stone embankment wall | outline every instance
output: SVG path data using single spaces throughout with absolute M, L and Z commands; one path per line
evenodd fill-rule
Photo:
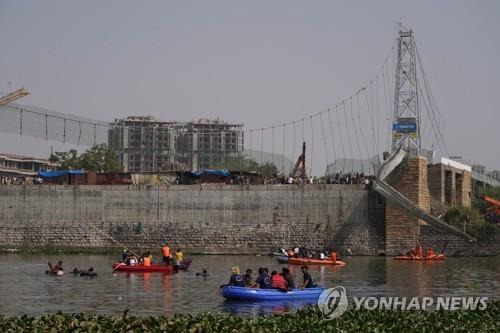
M 68 186 L 6 185 L 0 187 L 0 247 L 8 248 L 52 247 L 56 248 L 73 247 L 91 248 L 116 247 L 114 243 L 82 221 L 86 221 L 127 246 L 135 248 L 158 248 L 162 242 L 167 241 L 174 247 L 180 247 L 186 251 L 202 253 L 266 253 L 275 248 L 299 245 L 317 249 L 328 247 L 341 251 L 350 248 L 355 255 L 374 255 L 384 250 L 385 232 L 383 218 L 377 218 L 377 210 L 369 204 L 369 193 L 361 187 L 349 185 L 310 185 L 302 186 L 274 185 L 242 186 L 238 185 L 148 186 Z

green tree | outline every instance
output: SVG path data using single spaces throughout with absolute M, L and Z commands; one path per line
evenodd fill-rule
M 87 150 L 79 156 L 76 150 L 73 149 L 67 152 L 56 152 L 50 156 L 49 160 L 54 163 L 59 163 L 58 170 L 83 169 L 87 171 L 104 172 L 120 172 L 123 170 L 116 156 L 112 150 L 108 148 L 106 144 L 94 145 L 94 146 Z
M 59 170 L 63 170 L 80 169 L 79 159 L 77 155 L 78 154 L 76 150 L 72 149 L 66 152 L 54 152 L 56 153 L 50 155 L 49 160 L 49 161 L 53 163 L 57 163 L 60 165 L 56 168 Z
M 81 168 L 88 171 L 103 172 L 120 172 L 123 170 L 114 152 L 110 149 L 104 144 L 95 145 L 86 151 L 79 157 Z

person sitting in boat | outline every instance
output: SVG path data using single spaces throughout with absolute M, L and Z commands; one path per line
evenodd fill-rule
M 142 260 L 143 264 L 143 265 L 148 267 L 151 266 L 152 261 L 151 260 L 150 254 L 149 252 L 145 255 L 144 255 Z
M 293 250 L 294 256 L 295 258 L 299 258 L 299 248 L 297 245 Z
M 421 258 L 422 256 L 423 258 L 423 249 L 420 243 L 418 243 L 416 247 L 416 255 Z
M 253 288 L 270 289 L 271 287 L 271 279 L 268 274 L 264 268 L 259 268 L 258 271 L 259 275 L 256 280 L 251 286 Z
M 137 257 L 133 255 L 131 255 L 130 257 L 129 255 L 128 261 L 128 265 L 136 265 L 138 262 Z
M 320 261 L 321 260 L 325 260 L 326 258 L 325 254 L 322 252 L 321 252 L 319 256 Z
M 288 286 L 286 281 L 282 275 L 278 274 L 278 272 L 276 271 L 272 271 L 271 276 L 271 286 L 273 289 L 277 289 L 283 291 L 288 291 Z
M 411 248 L 409 252 L 409 256 L 413 258 L 417 256 L 417 253 L 415 249 L 413 248 Z
M 301 270 L 303 274 L 303 283 L 301 286 L 301 288 L 314 288 L 315 286 L 315 285 L 311 276 L 309 272 L 308 271 L 308 267 L 304 265 L 305 266 L 301 266 Z
M 175 255 L 175 257 L 178 265 L 179 264 L 183 261 L 183 251 L 182 253 L 181 249 L 177 249 Z
M 123 249 L 121 257 L 122 257 L 122 262 L 125 263 L 127 262 L 129 255 L 127 250 L 125 249 Z
M 228 285 L 232 286 L 245 287 L 245 282 L 243 276 L 240 275 L 240 270 L 238 266 L 234 266 L 233 268 L 232 266 L 232 274 L 229 281 Z
M 435 255 L 435 254 L 432 249 L 432 248 L 429 247 L 426 252 L 426 257 L 429 258 L 434 257 Z
M 330 260 L 335 263 L 338 259 L 338 257 L 337 253 L 333 251 L 333 252 L 330 253 Z
M 282 269 L 282 275 L 285 280 L 286 280 L 288 288 L 291 289 L 295 289 L 295 283 L 293 277 L 290 272 L 288 268 L 284 267 Z
M 162 248 L 163 263 L 169 265 L 171 262 L 171 253 L 170 249 L 167 244 L 166 242 Z
M 252 271 L 251 269 L 247 269 L 245 274 L 244 277 L 245 286 L 248 287 L 252 286 L 253 285 L 252 276 Z

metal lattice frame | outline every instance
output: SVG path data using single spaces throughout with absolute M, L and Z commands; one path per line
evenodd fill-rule
M 401 24 L 399 33 L 397 49 L 397 60 L 395 76 L 395 89 L 394 110 L 393 123 L 398 125 L 405 124 L 415 124 L 416 128 L 412 131 L 405 132 L 396 130 L 393 126 L 392 149 L 393 153 L 400 146 L 411 152 L 416 148 L 419 153 L 421 144 L 420 139 L 420 117 L 417 88 L 417 68 L 416 49 L 415 42 L 412 30 L 407 30 Z

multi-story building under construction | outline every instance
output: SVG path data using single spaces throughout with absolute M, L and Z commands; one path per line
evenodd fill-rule
M 197 121 L 187 122 L 171 122 L 161 121 L 149 116 L 133 116 L 123 119 L 118 119 L 110 125 L 108 140 L 109 147 L 116 153 L 123 167 L 125 172 L 160 172 L 172 170 L 198 170 L 225 167 L 228 158 L 238 156 L 243 152 L 243 124 L 232 124 L 217 120 L 202 119 Z

